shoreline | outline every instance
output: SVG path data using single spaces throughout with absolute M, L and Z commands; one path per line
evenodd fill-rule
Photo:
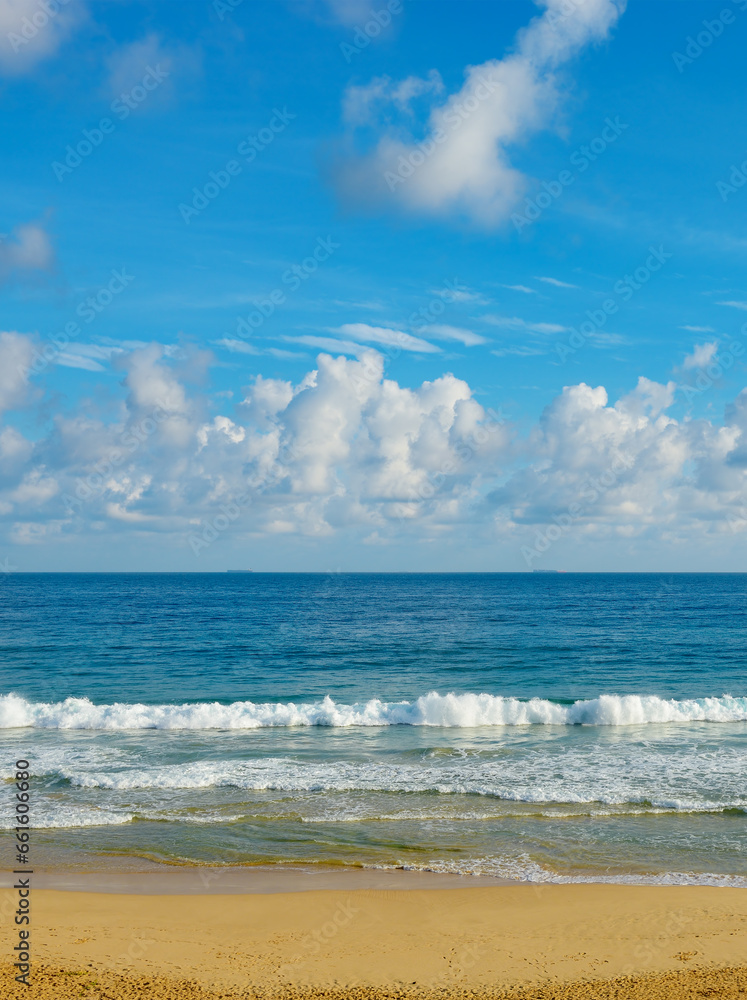
M 37 864 L 33 885 L 39 889 L 74 892 L 162 895 L 268 894 L 319 891 L 448 889 L 502 887 L 535 888 L 546 886 L 598 886 L 644 888 L 702 888 L 740 891 L 747 889 L 747 876 L 717 873 L 619 873 L 613 876 L 600 872 L 563 872 L 540 881 L 471 872 L 446 872 L 424 868 L 316 864 L 296 862 L 286 864 L 204 865 L 158 861 L 134 855 L 120 856 L 116 859 L 88 855 L 86 861 L 68 864 L 45 860 Z M 15 877 L 13 871 L 0 869 L 0 891 L 11 886 Z
M 747 892 L 710 886 L 524 885 L 454 888 L 352 888 L 347 892 L 325 889 L 262 893 L 180 894 L 64 891 L 32 887 L 32 975 L 40 973 L 36 997 L 141 997 L 311 997 L 318 994 L 378 998 L 405 994 L 415 997 L 502 996 L 563 997 L 697 997 L 685 983 L 720 983 L 713 995 L 730 996 L 747 987 Z M 9 954 L 0 977 L 8 998 L 26 995 L 11 979 Z M 626 992 L 604 994 L 601 984 L 609 984 L 628 976 Z M 2 889 L 3 906 L 13 893 Z
M 518 881 L 488 876 L 455 874 L 393 868 L 389 869 L 297 866 L 249 866 L 221 867 L 160 864 L 153 861 L 143 870 L 103 869 L 99 871 L 36 871 L 32 877 L 35 889 L 65 892 L 147 895 L 238 895 L 251 894 L 268 895 L 303 892 L 333 892 L 371 890 L 404 891 L 516 886 Z M 0 891 L 9 888 L 17 876 L 10 871 L 0 871 Z M 520 883 L 529 887 L 533 883 Z

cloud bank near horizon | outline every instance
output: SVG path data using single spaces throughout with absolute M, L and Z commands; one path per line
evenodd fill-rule
M 612 403 L 604 386 L 569 385 L 549 403 L 528 435 L 477 400 L 469 383 L 449 373 L 410 389 L 387 376 L 385 356 L 372 348 L 356 359 L 324 354 L 298 383 L 257 376 L 230 408 L 224 394 L 211 398 L 192 381 L 210 360 L 204 352 L 193 358 L 170 356 L 156 343 L 120 353 L 113 363 L 121 371 L 126 395 L 107 416 L 82 408 L 54 416 L 38 436 L 19 429 L 48 414 L 41 386 L 20 376 L 35 354 L 32 337 L 6 331 L 0 339 L 0 528 L 5 544 L 68 543 L 82 536 L 130 533 L 141 540 L 160 536 L 200 553 L 221 536 L 241 540 L 285 536 L 324 540 L 348 532 L 365 544 L 398 544 L 402 539 L 434 541 L 470 531 L 489 541 L 536 549 L 539 539 L 571 533 L 579 544 L 656 538 L 674 546 L 747 532 L 747 389 L 741 391 L 718 423 L 707 419 L 676 419 L 670 415 L 677 386 L 640 377 L 636 386 Z M 696 346 L 693 356 L 716 358 L 708 345 Z

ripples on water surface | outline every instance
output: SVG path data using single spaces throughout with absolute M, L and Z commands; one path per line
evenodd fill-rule
M 747 748 L 747 690 L 744 647 L 746 575 L 265 575 L 15 575 L 3 580 L 0 632 L 0 737 L 6 759 L 27 756 L 33 764 L 37 837 L 51 864 L 85 864 L 91 856 L 207 863 L 305 863 L 399 865 L 530 878 L 602 878 L 747 884 Z

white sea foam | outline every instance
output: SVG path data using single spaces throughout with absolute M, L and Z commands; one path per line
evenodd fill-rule
M 525 854 L 518 857 L 485 857 L 470 859 L 436 861 L 422 866 L 410 865 L 402 866 L 409 870 L 419 870 L 447 874 L 464 874 L 489 876 L 533 883 L 575 884 L 580 883 L 595 883 L 641 885 L 701 885 L 723 887 L 747 888 L 747 878 L 741 875 L 703 872 L 621 873 L 611 874 L 574 872 L 570 873 L 558 873 L 542 866 Z M 385 868 L 389 866 L 375 866 Z
M 540 725 L 628 726 L 650 724 L 699 722 L 730 723 L 747 721 L 747 698 L 728 696 L 678 700 L 649 695 L 607 695 L 566 705 L 537 697 L 526 701 L 483 693 L 445 694 L 431 692 L 412 702 L 385 702 L 375 698 L 361 704 L 336 704 L 329 696 L 315 703 L 257 703 L 249 702 L 145 705 L 121 703 L 96 705 L 86 698 L 70 698 L 58 703 L 33 703 L 14 694 L 0 695 L 0 729 L 21 728 L 103 730 L 179 729 L 200 730 L 238 730 L 271 727 L 318 726 L 335 727 L 408 725 L 459 728 Z
M 134 814 L 124 809 L 98 808 L 61 803 L 45 800 L 42 808 L 37 808 L 31 816 L 31 825 L 33 829 L 55 829 L 103 826 L 117 826 L 129 823 L 134 819 Z M 0 830 L 15 829 L 15 821 L 8 811 L 0 821 Z
M 136 791 L 143 802 L 171 793 L 223 788 L 232 796 L 239 793 L 292 795 L 287 807 L 309 815 L 313 821 L 338 821 L 376 818 L 395 814 L 403 819 L 411 809 L 421 810 L 423 802 L 390 799 L 403 793 L 429 796 L 426 812 L 431 812 L 436 801 L 430 798 L 435 792 L 444 804 L 436 806 L 446 820 L 451 807 L 445 801 L 465 795 L 501 802 L 500 811 L 505 814 L 510 803 L 517 803 L 525 813 L 528 807 L 565 806 L 575 811 L 591 807 L 596 815 L 629 813 L 699 813 L 747 810 L 743 779 L 745 754 L 726 753 L 719 771 L 710 770 L 696 748 L 683 748 L 676 758 L 678 770 L 672 774 L 673 757 L 649 752 L 631 757 L 625 750 L 601 757 L 594 748 L 575 749 L 541 760 L 531 753 L 506 760 L 463 759 L 455 762 L 419 763 L 338 760 L 301 761 L 283 757 L 264 757 L 247 760 L 211 760 L 149 766 L 143 762 L 125 769 L 88 770 L 62 763 L 53 772 L 76 787 L 125 795 Z M 338 800 L 325 798 L 322 812 L 307 805 L 318 792 L 337 793 Z

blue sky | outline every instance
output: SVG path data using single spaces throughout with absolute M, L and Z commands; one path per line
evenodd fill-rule
M 52 3 L 45 14 L 37 0 L 6 0 L 1 4 L 0 363 L 0 560 L 21 570 L 104 569 L 685 570 L 744 569 L 747 325 L 746 237 L 747 135 L 743 112 L 747 4 L 552 0 L 552 4 L 374 0 Z

